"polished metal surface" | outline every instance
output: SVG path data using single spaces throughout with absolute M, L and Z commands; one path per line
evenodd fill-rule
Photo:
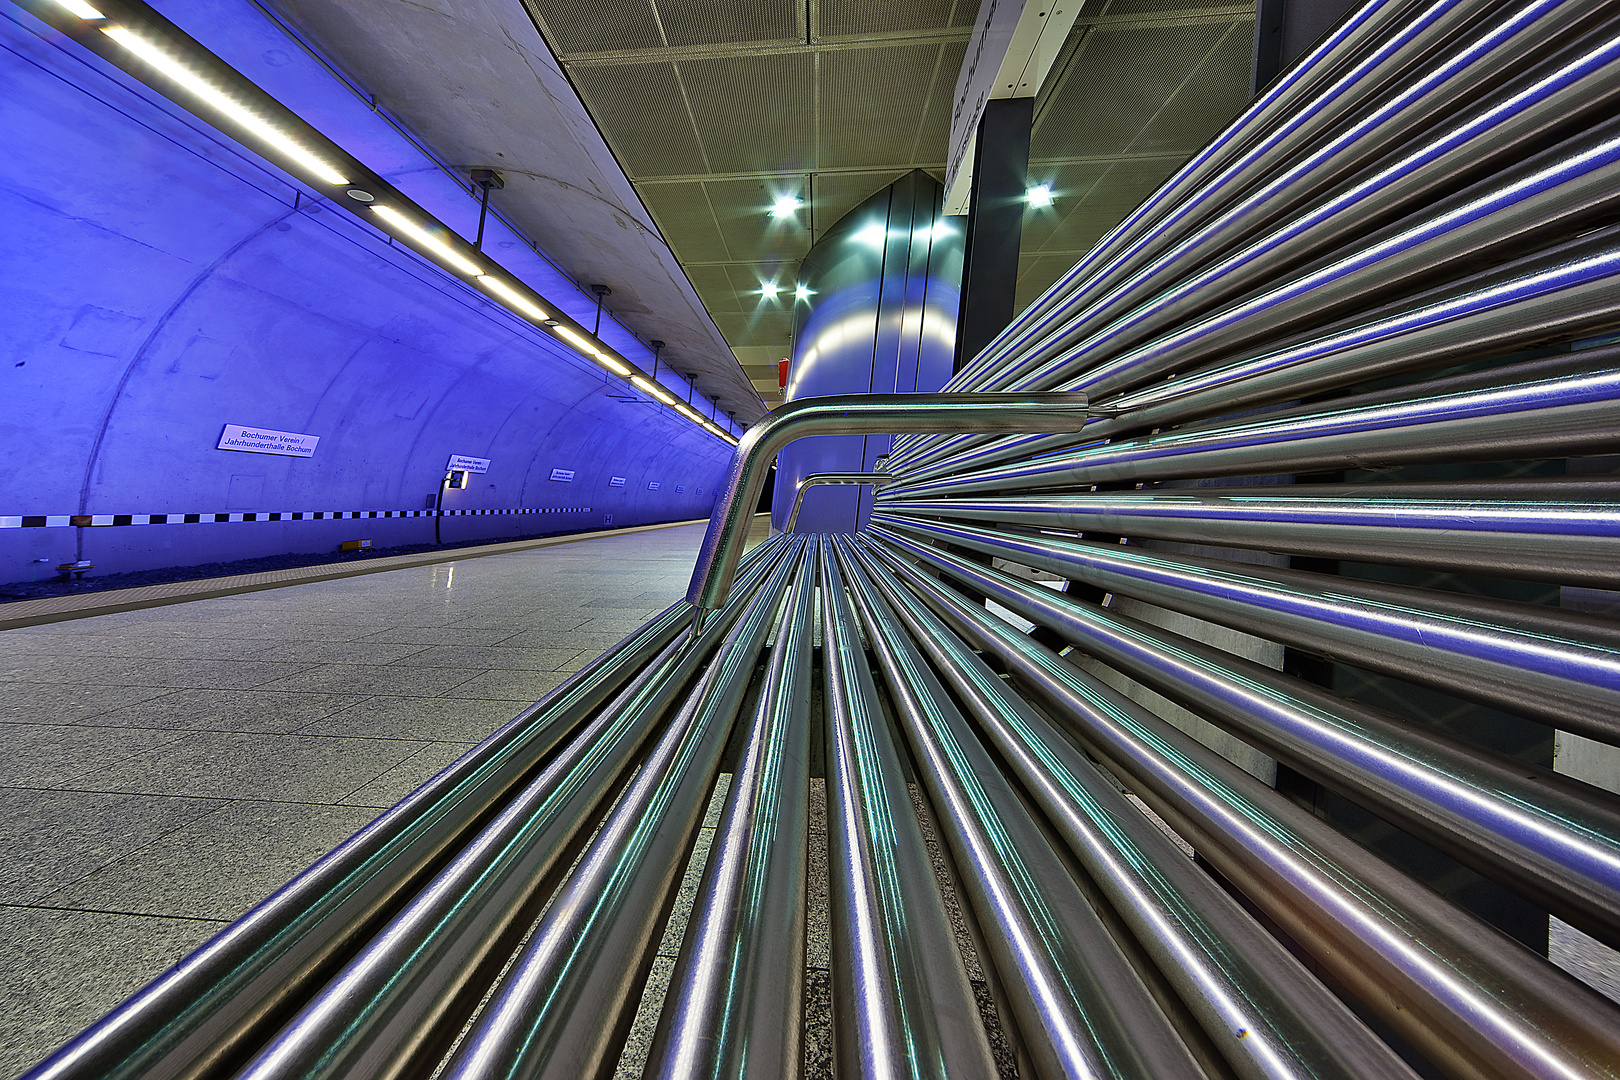
M 908 628 L 937 661 L 938 672 L 969 710 L 1008 767 L 1154 959 L 1234 1071 L 1242 1076 L 1407 1077 L 1411 1071 L 1206 874 L 1194 866 L 1080 753 L 862 545 L 847 546 Z
M 735 450 L 730 470 L 718 497 L 689 587 L 687 600 L 704 611 L 719 608 L 728 596 L 747 528 L 778 450 L 794 440 L 815 435 L 892 433 L 912 431 L 1078 432 L 1092 415 L 1083 393 L 1041 393 L 1037 394 L 874 394 L 816 398 L 788 403 L 748 429 Z
M 1082 1077 L 1100 1080 L 1595 1080 L 1620 1078 L 1620 1008 L 1545 954 L 1548 914 L 1599 951 L 1620 944 L 1620 794 L 1553 768 L 1553 750 L 1620 756 L 1620 240 L 1620 0 L 1369 0 L 1002 332 L 942 393 L 805 399 L 781 408 L 742 438 L 682 604 L 672 607 L 46 1063 L 34 1078 L 517 1077 Z M 810 475 L 795 493 L 821 483 L 881 485 L 860 533 L 775 536 L 739 562 L 745 530 L 777 451 L 801 435 L 900 434 L 881 472 Z
M 1446 1071 L 1456 1077 L 1609 1077 L 1620 1058 L 1620 1008 L 1470 914 L 1442 899 L 1160 718 L 886 553 L 886 563 L 967 643 L 992 655 L 1088 750 L 1124 778 L 1260 910 L 1282 927 L 1322 967 Z
M 797 1073 L 802 1057 L 801 1032 L 805 937 L 813 600 L 816 590 L 817 545 L 813 537 L 804 550 L 804 562 L 781 613 L 769 666 L 710 858 L 714 866 L 697 901 L 652 1052 L 648 1075 L 666 1078 L 729 1076 L 772 1080 Z
M 951 924 L 935 882 L 933 865 L 913 809 L 887 722 L 878 707 L 878 696 L 830 543 L 820 548 L 828 809 L 829 904 L 831 916 L 834 1027 L 838 1076 L 886 1080 L 905 1077 L 939 1080 L 995 1077 L 997 1073 Z
M 791 534 L 795 532 L 800 510 L 806 493 L 812 487 L 824 485 L 880 487 L 891 481 L 891 477 L 881 472 L 866 473 L 854 472 L 826 472 L 809 474 L 797 483 L 791 508 L 783 532 Z

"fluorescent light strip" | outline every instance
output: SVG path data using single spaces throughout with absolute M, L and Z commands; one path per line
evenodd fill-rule
M 443 237 L 429 231 L 388 206 L 379 204 L 371 204 L 371 211 L 420 244 L 431 249 L 455 267 L 470 275 L 478 276 L 486 273 L 482 268 L 456 251 Z
M 349 180 L 311 152 L 149 40 L 124 27 L 104 27 L 102 33 L 148 65 L 231 120 L 235 124 L 299 162 L 331 185 L 347 185 Z M 457 251 L 448 241 L 386 205 L 372 204 L 369 208 L 384 221 L 481 283 L 516 311 L 540 322 L 549 321 L 552 316 L 505 282 L 487 275 L 484 269 Z M 674 405 L 689 419 L 731 443 L 736 441 L 680 403 L 661 387 L 637 374 L 585 337 L 560 324 L 550 329 L 619 377 L 629 377 L 635 385 L 667 405 Z M 54 0 L 57 5 L 82 20 L 101 20 L 106 16 L 83 0 Z
M 107 18 L 100 11 L 82 0 L 54 0 L 57 5 L 76 17 L 85 20 L 101 20 Z
M 182 61 L 170 55 L 155 43 L 124 27 L 105 27 L 101 32 L 157 71 L 228 118 L 232 122 L 263 142 L 302 164 L 326 183 L 334 185 L 348 184 L 348 179 L 326 162 L 191 69 Z M 95 11 L 87 5 L 82 5 L 86 10 Z
M 658 385 L 640 375 L 632 377 L 632 383 L 642 390 L 668 405 L 674 404 L 675 398 Z
M 606 367 L 615 374 L 624 377 L 632 376 L 632 370 L 599 348 L 589 339 L 565 326 L 558 325 L 552 327 L 553 332 L 562 337 L 578 350 Z
M 510 286 L 497 278 L 485 275 L 479 278 L 479 282 L 493 292 L 510 306 L 537 321 L 544 322 L 551 318 L 550 314 L 531 302 Z

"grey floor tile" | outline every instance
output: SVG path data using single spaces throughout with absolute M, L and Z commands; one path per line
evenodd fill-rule
M 30 903 L 85 876 L 107 862 L 140 847 L 219 808 L 213 800 L 141 795 L 90 793 L 7 788 L 0 790 L 0 858 L 0 903 Z
M 622 640 L 628 634 L 617 632 L 585 632 L 576 630 L 563 632 L 543 631 L 529 631 L 517 634 L 501 643 L 502 647 L 516 647 L 570 649 L 586 653 L 594 657 Z
M 0 786 L 39 788 L 53 787 L 89 772 L 139 756 L 183 738 L 182 732 L 145 728 L 101 728 L 81 726 L 19 724 L 0 724 Z
M 0 1069 L 0 1077 L 20 1074 L 139 988 L 217 933 L 224 925 L 215 922 L 12 907 L 0 909 Z
M 172 688 L 156 687 L 146 688 L 49 683 L 45 684 L 0 683 L 0 722 L 18 722 L 70 724 L 130 705 L 171 695 L 178 692 Z
M 104 865 L 91 874 L 42 899 L 41 905 L 150 915 L 230 920 L 238 917 L 369 822 L 376 814 L 371 808 L 283 803 L 238 802 L 229 804 Z
M 13 682 L 38 683 L 79 683 L 95 685 L 122 684 L 132 662 L 129 658 L 95 655 L 73 655 L 35 654 L 23 656 L 7 656 L 0 659 L 0 685 Z
M 456 742 L 472 742 L 480 740 L 516 715 L 519 709 L 507 700 L 454 699 L 440 698 L 430 699 L 379 696 L 365 699 L 351 707 L 320 720 L 303 729 L 302 734 L 391 739 L 446 740 Z
M 429 645 L 493 645 L 513 636 L 515 632 L 510 627 L 492 628 L 458 628 L 434 625 L 430 626 L 401 626 L 390 628 L 364 640 L 370 642 Z
M 368 664 L 388 664 L 427 650 L 430 646 L 384 643 L 369 640 L 361 642 L 347 641 L 342 642 L 324 641 L 296 642 L 278 646 L 256 658 L 268 661 L 280 661 L 310 664 L 333 663 Z
M 77 777 L 71 785 L 75 790 L 159 793 L 216 798 L 335 803 L 415 753 L 422 744 L 410 741 L 217 732 L 187 733 L 175 744 L 114 766 Z
M 574 648 L 537 648 L 494 646 L 469 646 L 445 645 L 428 647 L 395 662 L 395 666 L 424 667 L 445 667 L 475 669 L 504 669 L 546 671 L 560 670 L 577 656 L 581 650 Z
M 372 694 L 403 696 L 435 697 L 446 693 L 469 681 L 477 672 L 462 669 L 348 664 L 330 664 L 311 668 L 292 676 L 265 685 L 262 689 L 304 692 Z
M 97 714 L 79 721 L 84 726 L 102 726 L 250 732 L 291 733 L 366 699 L 361 694 L 299 693 L 258 690 L 253 691 L 186 689 L 128 707 Z
M 495 699 L 526 704 L 536 701 L 567 678 L 566 673 L 513 670 L 489 670 L 481 673 L 443 696 L 447 698 L 476 698 Z
M 444 742 L 430 744 L 415 755 L 345 798 L 343 804 L 359 807 L 386 808 L 392 806 L 460 757 L 475 744 L 469 743 Z
M 125 685 L 188 688 L 249 690 L 307 669 L 312 665 L 305 663 L 275 663 L 246 660 L 147 660 L 124 661 L 126 668 L 117 678 Z

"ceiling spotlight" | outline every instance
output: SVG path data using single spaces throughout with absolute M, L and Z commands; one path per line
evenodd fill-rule
M 802 283 L 795 286 L 794 301 L 807 301 L 815 293 Z
M 766 299 L 776 299 L 780 291 L 780 286 L 774 281 L 762 282 L 759 292 Z
M 803 200 L 795 195 L 782 195 L 775 199 L 769 211 L 773 217 L 779 218 L 790 217 L 803 205 Z
M 1043 208 L 1053 205 L 1054 197 L 1050 184 L 1042 184 L 1028 188 L 1026 192 L 1026 200 L 1029 206 L 1035 208 Z

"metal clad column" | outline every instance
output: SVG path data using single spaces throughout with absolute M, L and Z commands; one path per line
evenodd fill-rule
M 969 211 L 954 370 L 959 371 L 1013 321 L 1034 97 L 991 99 L 985 105 L 978 132 Z

